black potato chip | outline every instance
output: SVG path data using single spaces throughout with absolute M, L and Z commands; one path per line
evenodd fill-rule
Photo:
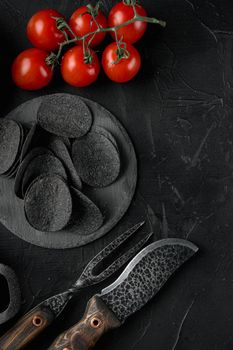
M 32 142 L 34 137 L 35 139 L 35 135 L 37 128 L 37 123 L 35 123 L 31 128 L 28 133 L 25 139 L 24 144 L 23 144 L 21 153 L 20 158 L 21 163 L 22 161 L 26 155 L 30 150 L 32 146 Z
M 104 128 L 99 126 L 95 126 L 95 129 L 94 127 L 93 131 L 101 134 L 107 138 L 113 143 L 117 150 L 118 150 L 118 147 L 117 142 L 115 138 L 108 130 Z
M 93 131 L 89 133 L 81 139 L 76 139 L 72 146 L 72 158 L 77 172 L 83 181 L 87 184 L 94 187 L 104 187 L 109 185 L 115 181 L 119 174 L 120 170 L 120 158 L 119 153 L 115 146 L 108 138 L 101 134 Z
M 3 176 L 2 174 L 3 177 L 8 178 L 8 179 L 13 177 L 16 173 L 20 163 L 20 159 L 18 158 L 13 165 L 6 174 L 5 172 Z
M 40 155 L 45 154 L 53 154 L 51 151 L 45 148 L 41 147 L 36 147 L 38 148 L 34 148 L 28 153 L 20 164 L 20 165 L 17 171 L 14 186 L 14 191 L 16 195 L 17 196 L 22 199 L 23 198 L 22 189 L 22 182 L 24 174 L 25 171 L 33 158 Z
M 46 96 L 42 102 L 39 108 L 37 118 L 38 116 L 38 121 L 41 127 L 50 132 L 56 135 L 71 138 L 78 138 L 86 134 L 89 130 L 92 124 L 92 115 L 89 109 L 85 103 L 79 97 L 67 94 L 56 94 L 54 95 Z
M 103 223 L 103 217 L 101 212 L 99 208 L 86 196 L 76 188 L 71 187 L 71 192 L 73 200 L 73 212 L 70 224 L 70 230 L 75 232 L 78 226 L 79 231 L 83 235 L 87 235 L 93 233 L 101 227 Z
M 17 157 L 20 145 L 21 137 L 21 129 L 19 125 L 19 124 L 12 120 L 1 118 L 0 121 L 0 175 L 4 174 L 5 173 L 10 170 L 10 169 L 14 164 L 17 160 Z
M 49 151 L 48 152 L 40 155 L 35 156 L 28 164 L 27 168 L 26 168 L 24 173 L 21 188 L 22 186 L 22 192 L 23 196 L 24 196 L 27 190 L 27 189 L 35 178 L 41 175 L 46 174 L 52 174 L 57 175 L 61 177 L 65 180 L 67 180 L 67 177 L 65 169 L 62 163 L 56 156 L 52 154 L 51 155 Z
M 63 164 L 67 172 L 68 177 L 70 181 L 69 182 L 75 187 L 79 189 L 83 188 L 82 187 L 82 183 L 80 178 L 74 166 L 69 152 L 65 144 L 61 138 L 54 136 L 48 145 L 48 147 Z
M 65 181 L 60 177 L 56 175 L 42 175 L 35 179 L 31 184 L 25 196 L 24 203 L 25 216 L 29 224 L 36 229 L 43 232 L 54 232 L 63 229 L 68 223 L 70 219 L 72 211 L 72 199 L 70 191 Z
M 26 138 L 22 148 L 20 159 L 21 159 L 21 162 L 25 156 L 34 148 L 41 147 L 47 147 L 47 146 L 50 142 L 51 138 L 55 136 L 45 130 L 37 123 L 35 123 L 29 131 Z M 70 143 L 69 139 L 64 137 L 65 138 L 61 138 L 67 147 L 68 148 L 70 148 Z
M 8 170 L 8 171 L 3 174 L 2 173 L 2 177 L 8 178 L 12 178 L 15 174 L 17 170 L 20 163 L 20 156 L 22 148 L 23 142 L 24 142 L 25 132 L 26 132 L 23 127 L 21 123 L 17 122 L 16 122 L 18 125 L 20 129 L 20 140 L 17 154 L 15 158 L 15 160 L 11 167 Z

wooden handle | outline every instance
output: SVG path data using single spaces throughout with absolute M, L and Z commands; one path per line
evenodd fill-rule
M 24 316 L 4 335 L 0 339 L 0 350 L 19 350 L 23 348 L 27 345 L 43 331 L 47 327 L 51 324 L 54 319 L 54 316 L 50 309 L 48 308 L 37 306 Z
M 85 313 L 83 317 L 80 322 L 59 336 L 55 341 L 50 347 L 49 350 L 89 350 L 93 348 L 101 336 L 106 332 L 111 329 L 116 328 L 120 326 L 120 322 L 116 317 L 107 307 L 101 299 L 96 296 L 94 296 L 88 303 Z

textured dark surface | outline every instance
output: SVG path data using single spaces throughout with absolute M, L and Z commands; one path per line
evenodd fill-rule
M 117 350 L 188 350 L 233 350 L 233 325 L 233 262 L 232 257 L 233 245 L 232 184 L 233 154 L 232 142 L 233 136 L 232 102 L 233 98 L 233 0 L 148 0 L 142 1 L 149 13 L 168 21 L 167 29 L 150 26 L 145 38 L 137 46 L 142 54 L 143 63 L 141 72 L 135 80 L 125 85 L 117 85 L 107 80 L 102 73 L 96 85 L 83 89 L 74 89 L 65 85 L 59 77 L 47 89 L 33 93 L 20 91 L 11 85 L 9 77 L 10 64 L 14 56 L 25 47 L 30 47 L 25 35 L 26 22 L 33 12 L 42 8 L 52 6 L 69 16 L 82 1 L 68 0 L 37 0 L 1 0 L 0 7 L 2 52 L 0 56 L 1 90 L 1 113 L 5 114 L 24 101 L 41 94 L 64 91 L 78 94 L 95 100 L 113 112 L 126 127 L 135 145 L 139 162 L 139 179 L 136 199 L 125 217 L 113 231 L 102 239 L 86 247 L 67 251 L 52 251 L 35 247 L 20 240 L 1 226 L 0 247 L 1 262 L 10 264 L 18 273 L 22 287 L 24 311 L 44 297 L 61 290 L 74 280 L 89 259 L 114 237 L 132 224 L 149 215 L 153 222 L 154 214 L 158 214 L 163 220 L 162 233 L 155 233 L 155 238 L 171 236 L 187 237 L 200 247 L 200 252 L 170 280 L 161 293 L 142 310 L 127 321 L 123 327 L 107 336 L 96 346 L 96 350 L 106 349 Z M 84 304 L 94 289 L 87 293 L 83 293 L 49 331 L 28 348 L 35 350 L 45 349 L 58 333 L 78 320 L 84 310 Z M 109 10 L 115 0 L 104 1 L 105 10 Z M 1 332 L 5 331 L 6 327 L 1 327 Z

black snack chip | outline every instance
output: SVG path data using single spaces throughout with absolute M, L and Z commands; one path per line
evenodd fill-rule
M 70 229 L 75 232 L 77 226 L 79 228 L 79 232 L 83 235 L 87 235 L 93 233 L 101 227 L 103 223 L 103 216 L 100 210 L 90 199 L 77 189 L 72 187 L 71 191 L 73 199 L 73 212 L 71 221 L 71 225 Z
M 0 175 L 2 175 L 10 170 L 11 168 L 17 160 L 18 152 L 20 147 L 21 137 L 21 129 L 19 125 L 19 124 L 12 120 L 1 118 L 0 121 Z
M 118 151 L 116 147 L 107 137 L 100 133 L 92 131 L 82 138 L 75 140 L 72 146 L 72 158 L 76 169 L 83 182 L 91 186 L 96 187 L 104 187 L 109 185 L 114 182 L 117 178 L 119 174 L 120 170 L 120 156 Z
M 48 148 L 54 153 L 56 157 L 60 159 L 66 169 L 69 180 L 70 183 L 76 188 L 80 189 L 82 188 L 82 184 L 81 179 L 77 173 L 77 172 L 74 166 L 69 152 L 65 144 L 62 139 L 54 135 L 51 139 L 49 145 L 48 143 Z
M 29 224 L 36 229 L 43 232 L 54 232 L 63 229 L 68 223 L 72 213 L 72 197 L 68 186 L 62 178 L 56 175 L 43 175 L 38 177 L 32 182 L 25 195 L 24 204 L 25 215 Z
M 23 198 L 22 189 L 22 182 L 24 174 L 28 166 L 34 157 L 36 157 L 43 154 L 53 154 L 51 151 L 43 147 L 36 147 L 38 148 L 34 148 L 28 153 L 20 164 L 20 165 L 17 171 L 14 186 L 14 191 L 17 197 L 18 196 L 19 198 Z
M 53 174 L 57 175 L 61 177 L 65 180 L 67 180 L 67 177 L 65 169 L 62 163 L 56 156 L 52 154 L 48 151 L 47 153 L 44 153 L 40 155 L 35 156 L 29 163 L 24 173 L 21 186 L 22 188 L 22 192 L 23 196 L 24 196 L 27 190 L 27 189 L 35 178 L 41 175 L 46 174 Z
M 38 122 L 42 128 L 56 135 L 71 138 L 77 138 L 81 137 L 87 133 L 91 127 L 92 123 L 92 115 L 89 109 L 85 103 L 79 97 L 67 94 L 50 95 L 45 97 L 40 106 L 38 112 L 37 116 Z

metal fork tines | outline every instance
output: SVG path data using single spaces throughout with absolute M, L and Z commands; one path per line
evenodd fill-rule
M 98 274 L 93 273 L 101 263 L 120 249 L 129 238 L 145 224 L 144 221 L 137 224 L 122 234 L 107 246 L 90 261 L 84 270 L 79 279 L 73 286 L 75 290 L 75 288 L 85 287 L 91 285 L 99 283 L 109 277 L 119 269 L 135 255 L 145 244 L 149 239 L 153 233 L 146 234 L 142 239 L 132 246 L 126 252 L 122 254 L 114 261 L 101 272 Z
M 11 349 L 21 349 L 35 338 L 61 314 L 71 299 L 76 296 L 84 288 L 101 282 L 109 277 L 131 259 L 144 245 L 153 233 L 144 235 L 144 237 L 136 243 L 131 243 L 131 237 L 145 222 L 141 222 L 136 225 L 118 237 L 98 254 L 94 257 L 86 267 L 81 275 L 73 286 L 65 291 L 52 296 L 42 302 L 36 306 L 20 319 L 0 340 L 0 348 L 4 349 L 9 348 L 6 344 L 11 344 Z M 129 239 L 130 248 L 127 250 L 124 243 L 128 244 L 127 239 Z M 110 259 L 113 255 L 119 256 L 115 259 Z M 108 267 L 102 269 L 102 265 L 106 265 Z M 98 273 L 100 266 L 102 271 Z M 109 263 L 109 259 L 114 262 Z
M 125 232 L 123 233 L 101 251 L 90 261 L 81 274 L 76 282 L 67 290 L 62 293 L 53 296 L 49 298 L 43 302 L 38 306 L 43 307 L 47 307 L 57 316 L 63 311 L 67 304 L 80 290 L 84 288 L 101 282 L 105 280 L 113 274 L 131 259 L 135 256 L 138 251 L 142 248 L 149 239 L 153 233 L 151 232 L 147 234 L 140 240 L 123 253 L 99 273 L 95 273 L 100 265 L 113 254 L 123 249 L 124 244 L 127 240 L 131 239 L 131 236 L 143 226 L 145 222 L 140 222 Z

